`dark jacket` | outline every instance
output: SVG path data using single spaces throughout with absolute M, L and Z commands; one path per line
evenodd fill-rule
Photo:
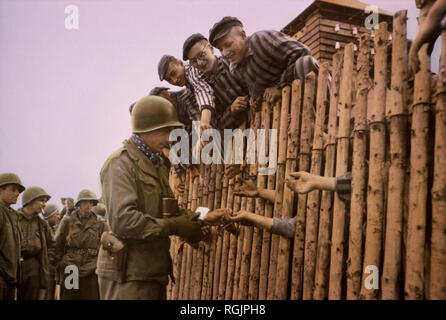
M 79 277 L 84 277 L 93 273 L 96 269 L 98 252 L 101 236 L 105 228 L 104 222 L 99 220 L 93 212 L 90 212 L 88 216 L 82 218 L 78 208 L 68 217 L 62 220 L 57 230 L 55 240 L 55 262 L 58 266 L 61 273 L 64 273 L 66 265 L 77 265 L 79 272 Z
M 39 282 L 40 284 L 40 288 L 46 288 L 49 280 L 49 269 L 50 267 L 48 253 L 48 249 L 54 247 L 54 236 L 52 231 L 48 224 L 38 216 L 36 216 L 31 219 L 36 219 L 38 225 L 38 229 L 41 246 L 41 249 L 39 254 L 40 270 L 39 269 L 40 278 Z M 18 211 L 18 220 L 20 228 L 22 228 L 22 221 L 26 218 L 24 213 L 21 208 Z M 22 243 L 26 240 L 23 237 L 23 233 L 21 230 L 21 239 Z M 23 246 L 22 249 L 23 252 Z
M 0 276 L 8 283 L 12 285 L 16 285 L 18 280 L 17 275 L 19 269 L 20 255 L 20 236 L 17 213 L 14 209 L 6 207 L 0 204 Z
M 126 139 L 124 146 L 110 156 L 105 163 L 101 171 L 102 194 L 107 208 L 107 218 L 111 231 L 126 244 L 127 252 L 122 276 L 109 253 L 101 247 L 98 260 L 97 275 L 116 281 L 143 280 L 154 280 L 164 284 L 168 283 L 168 275 L 171 274 L 172 266 L 169 252 L 170 244 L 168 223 L 161 213 L 160 204 L 162 197 L 174 197 L 168 183 L 168 163 L 156 168 L 145 154 L 140 151 L 132 141 Z

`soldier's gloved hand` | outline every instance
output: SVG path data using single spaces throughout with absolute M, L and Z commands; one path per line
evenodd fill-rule
M 197 242 L 203 239 L 203 235 L 201 229 L 201 222 L 197 221 L 192 221 L 192 217 L 187 215 L 181 215 L 181 216 L 165 219 L 169 227 L 169 235 L 175 235 L 179 236 L 183 238 L 189 242 Z

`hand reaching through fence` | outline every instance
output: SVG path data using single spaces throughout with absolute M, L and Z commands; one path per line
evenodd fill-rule
M 232 212 L 232 210 L 228 208 L 220 208 L 213 211 L 209 212 L 208 212 L 204 218 L 203 222 L 209 225 L 219 225 L 229 221 L 228 217 Z
M 259 197 L 266 200 L 273 202 L 275 201 L 275 190 L 271 190 L 262 188 L 258 188 L 255 181 L 250 179 L 247 179 L 243 180 L 241 185 L 235 187 L 234 190 L 234 195 L 242 196 L 247 197 Z
M 324 177 L 317 175 L 302 171 L 297 172 L 293 172 L 289 174 L 289 177 L 286 181 L 287 186 L 295 192 L 300 193 L 307 193 L 316 189 L 321 189 L 326 190 L 335 191 L 336 182 L 336 178 L 328 177 Z M 295 178 L 296 180 L 292 179 Z
M 234 195 L 249 197 L 255 197 L 259 196 L 259 193 L 256 184 L 253 180 L 249 179 L 245 179 L 240 186 L 236 186 L 234 189 Z

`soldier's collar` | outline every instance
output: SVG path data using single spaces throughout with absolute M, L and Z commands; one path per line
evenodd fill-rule
M 163 159 L 161 155 L 162 154 L 152 152 L 151 150 L 143 140 L 136 134 L 131 135 L 131 140 L 135 143 L 136 147 L 146 155 L 157 169 L 159 167 L 163 164 Z

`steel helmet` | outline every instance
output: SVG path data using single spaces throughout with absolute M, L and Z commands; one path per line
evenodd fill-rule
M 17 174 L 11 173 L 2 173 L 4 174 L 0 174 L 0 187 L 5 186 L 9 184 L 13 184 L 17 185 L 20 193 L 26 190 Z
M 100 203 L 97 204 L 97 205 L 92 208 L 93 213 L 97 214 L 96 215 L 104 217 L 106 213 L 106 208 L 104 204 Z
M 57 205 L 53 204 L 48 204 L 43 211 L 43 217 L 47 220 L 56 214 L 57 211 L 59 210 Z
M 132 129 L 134 133 L 143 133 L 152 131 L 166 127 L 178 127 L 184 125 L 178 120 L 178 116 L 175 108 L 167 99 L 157 96 L 147 96 L 140 99 L 135 105 L 132 111 Z
M 43 188 L 36 186 L 31 186 L 25 190 L 22 196 L 22 207 L 24 207 L 31 203 L 32 201 L 42 197 L 46 197 L 48 201 L 51 197 Z
M 86 201 L 91 200 L 95 202 L 94 206 L 95 205 L 98 203 L 98 200 L 95 194 L 91 191 L 87 189 L 82 189 L 79 194 L 75 205 L 76 207 L 79 205 L 80 201 Z

